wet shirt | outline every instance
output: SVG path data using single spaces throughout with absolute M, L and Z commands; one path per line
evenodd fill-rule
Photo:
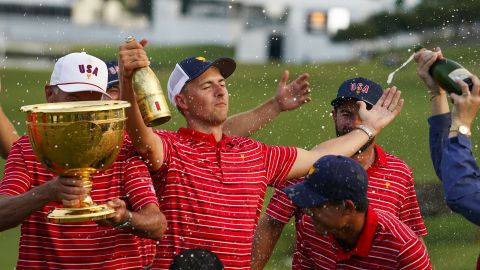
M 377 209 L 392 213 L 408 226 L 419 236 L 427 235 L 427 231 L 417 201 L 412 173 L 408 166 L 399 158 L 386 152 L 376 144 L 375 146 L 375 159 L 373 163 L 367 170 L 368 180 L 368 193 L 369 205 L 375 209 Z M 298 220 L 301 213 L 281 189 L 277 189 L 269 203 L 265 213 L 269 216 L 284 223 L 288 223 L 291 217 L 295 215 Z M 303 181 L 303 178 L 287 181 L 286 185 L 292 185 Z
M 98 225 L 94 222 L 59 224 L 47 222 L 47 214 L 56 207 L 61 207 L 61 203 L 51 202 L 28 216 L 21 224 L 21 234 L 19 246 L 19 257 L 16 269 L 137 269 L 152 263 L 155 250 L 155 242 L 151 240 L 140 238 L 132 234 L 127 230 L 118 230 L 108 227 Z M 158 205 L 147 167 L 139 157 L 135 155 L 133 147 L 124 145 L 114 163 L 109 169 L 93 175 L 91 197 L 98 204 L 102 204 L 116 197 L 125 200 L 129 209 L 137 210 L 149 204 Z M 55 176 L 36 159 L 31 145 L 27 136 L 23 136 L 13 145 L 6 164 L 4 177 L 0 185 L 0 195 L 19 195 L 45 183 Z
M 156 131 L 157 135 L 161 137 L 164 149 L 164 165 L 152 177 L 159 199 L 161 210 L 167 218 L 168 226 L 165 236 L 159 243 L 153 269 L 168 269 L 174 255 L 185 249 L 196 247 L 208 249 L 215 253 L 225 265 L 225 269 L 250 269 L 251 249 L 254 232 L 260 214 L 267 185 L 280 186 L 290 171 L 296 159 L 297 151 L 292 147 L 269 146 L 248 138 L 223 136 L 220 142 L 216 142 L 213 135 L 201 133 L 190 129 L 181 128 L 178 132 Z
M 448 138 L 449 131 L 451 123 L 451 115 L 448 113 L 430 117 L 428 120 L 430 127 L 430 148 L 431 158 L 437 175 L 442 181 L 444 189 L 444 196 L 449 207 L 454 211 L 462 215 L 476 225 L 480 225 L 480 170 L 474 157 L 472 151 L 472 147 L 470 138 L 464 135 L 460 134 L 452 138 Z
M 384 270 L 393 269 L 413 270 L 432 269 L 428 253 L 418 237 L 411 229 L 401 222 L 393 214 L 383 211 L 375 210 L 370 207 L 367 211 L 364 227 L 354 248 L 349 251 L 344 250 L 334 238 L 332 235 L 321 235 L 316 232 L 310 216 L 303 215 L 297 227 L 297 245 L 293 260 L 292 270 L 307 269 L 315 269 L 358 270 L 362 269 L 367 270 L 380 269 Z

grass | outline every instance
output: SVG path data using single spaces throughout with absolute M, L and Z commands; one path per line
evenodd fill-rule
M 384 85 L 388 74 L 394 68 L 383 66 L 381 56 L 372 61 L 343 63 L 296 65 L 273 63 L 262 65 L 240 65 L 228 81 L 231 114 L 247 110 L 274 95 L 278 80 L 284 69 L 290 69 L 291 79 L 305 72 L 311 73 L 312 102 L 295 111 L 284 113 L 266 128 L 254 135 L 254 138 L 269 144 L 288 145 L 310 148 L 318 143 L 334 136 L 334 129 L 330 115 L 331 107 L 329 103 L 335 96 L 338 86 L 345 79 L 358 76 L 368 77 Z M 378 142 L 388 151 L 404 159 L 413 169 L 417 183 L 437 183 L 428 152 L 428 129 L 426 120 L 429 115 L 430 105 L 425 88 L 415 74 L 415 65 L 411 64 L 399 73 L 393 81 L 400 88 L 405 99 L 405 106 L 400 116 L 386 129 L 379 135 Z M 432 261 L 436 269 L 472 269 L 479 250 L 477 228 L 453 213 L 442 216 L 425 218 L 429 234 L 425 239 Z M 0 103 L 21 134 L 25 132 L 24 115 L 18 110 L 20 106 L 45 102 L 43 87 L 49 80 L 50 72 L 25 71 L 17 68 L 0 70 L 3 89 L 0 93 Z M 173 48 L 162 49 L 150 48 L 153 63 L 164 88 L 174 62 L 183 57 L 200 54 L 213 58 L 223 55 L 232 56 L 231 48 L 220 48 L 213 46 L 206 46 L 202 52 L 197 45 L 184 50 Z M 0 233 L 0 269 L 12 269 L 17 261 L 19 228 Z M 289 269 L 284 263 L 289 261 L 294 233 L 291 225 L 286 228 L 267 269 Z M 480 73 L 477 61 L 480 47 L 465 46 L 445 49 L 443 54 L 462 63 L 473 73 Z M 88 52 L 106 59 L 115 58 L 114 47 L 107 46 L 103 48 L 83 48 Z M 181 115 L 174 109 L 172 120 L 161 128 L 176 129 L 185 123 Z M 478 125 L 474 125 L 473 132 L 474 153 L 478 153 L 478 146 L 480 138 Z M 394 52 L 403 58 L 407 58 L 410 53 L 406 50 Z M 0 174 L 3 174 L 3 161 L 0 161 Z

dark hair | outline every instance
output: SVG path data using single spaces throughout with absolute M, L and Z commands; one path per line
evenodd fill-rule
M 212 252 L 206 249 L 194 248 L 184 250 L 178 254 L 173 258 L 173 262 L 168 270 L 223 270 L 224 268 L 223 264 L 219 258 Z

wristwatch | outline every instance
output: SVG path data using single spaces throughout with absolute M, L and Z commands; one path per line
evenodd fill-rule
M 368 135 L 369 141 L 372 140 L 373 136 L 373 132 L 368 128 L 364 125 L 362 124 L 358 126 L 357 129 L 359 129 L 363 131 Z
M 450 132 L 457 132 L 463 135 L 470 137 L 472 135 L 471 131 L 469 127 L 465 125 L 459 125 L 458 127 L 450 129 Z
M 131 228 L 132 226 L 132 220 L 133 216 L 131 212 L 129 210 L 128 212 L 128 217 L 126 221 L 114 227 L 114 229 L 118 229 Z

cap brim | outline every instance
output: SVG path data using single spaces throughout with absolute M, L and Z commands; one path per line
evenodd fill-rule
M 233 59 L 229 58 L 218 58 L 205 67 L 199 72 L 194 76 L 188 79 L 185 83 L 187 83 L 197 78 L 203 74 L 208 69 L 213 66 L 219 69 L 219 70 L 221 74 L 225 79 L 229 77 L 235 71 L 236 67 L 236 63 Z
M 110 98 L 111 98 L 111 96 L 99 87 L 93 84 L 79 83 L 72 83 L 68 84 L 57 84 L 56 86 L 61 90 L 68 93 L 79 92 L 89 91 L 98 92 Z
M 375 105 L 371 103 L 370 102 L 363 99 L 361 99 L 354 97 L 344 96 L 340 96 L 342 97 L 338 97 L 331 101 L 331 105 L 335 107 L 339 106 L 342 103 L 349 100 L 362 101 L 363 101 L 368 105 L 366 106 L 371 108 Z
M 108 82 L 107 85 L 107 89 L 113 86 L 114 85 L 118 84 L 119 82 L 118 78 L 117 80 L 113 80 Z
M 236 63 L 233 59 L 229 58 L 219 58 L 212 62 L 209 66 L 213 66 L 217 67 L 224 78 L 228 78 L 234 72 L 236 68 Z
M 304 182 L 284 188 L 283 190 L 286 194 L 293 202 L 297 206 L 301 208 L 309 208 L 321 205 L 328 201 L 328 200 L 320 195 L 311 188 L 305 180 Z

